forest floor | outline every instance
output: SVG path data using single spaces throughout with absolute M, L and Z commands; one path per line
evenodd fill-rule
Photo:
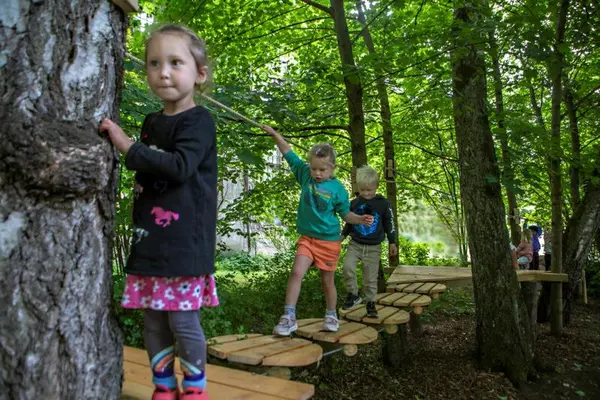
M 435 322 L 424 325 L 423 336 L 417 339 L 410 338 L 410 361 L 395 371 L 383 366 L 380 341 L 361 347 L 355 357 L 345 357 L 339 353 L 332 356 L 319 366 L 294 371 L 294 379 L 314 384 L 316 388 L 315 400 L 368 399 L 495 399 L 600 399 L 600 304 L 596 304 L 575 306 L 572 324 L 564 329 L 564 335 L 559 338 L 550 335 L 549 324 L 538 325 L 537 352 L 545 362 L 554 367 L 555 372 L 541 374 L 536 381 L 528 383 L 518 391 L 502 373 L 478 370 L 474 357 L 475 321 L 474 315 L 459 315 L 434 318 Z

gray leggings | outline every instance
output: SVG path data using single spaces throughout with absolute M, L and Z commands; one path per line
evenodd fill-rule
M 144 312 L 144 341 L 151 360 L 161 351 L 173 345 L 177 340 L 180 359 L 181 358 L 202 371 L 205 371 L 206 357 L 206 340 L 200 322 L 200 310 L 188 311 L 159 311 L 146 309 Z

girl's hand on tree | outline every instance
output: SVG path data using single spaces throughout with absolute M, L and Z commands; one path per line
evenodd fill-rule
M 99 128 L 100 132 L 107 132 L 108 136 L 112 143 L 119 152 L 125 155 L 134 142 L 130 139 L 118 125 L 109 119 L 104 119 L 101 123 Z

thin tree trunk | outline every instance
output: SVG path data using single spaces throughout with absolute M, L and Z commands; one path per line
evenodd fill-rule
M 570 239 L 565 241 L 563 248 L 563 264 L 565 273 L 567 273 L 569 277 L 568 283 L 564 284 L 563 288 L 564 298 L 564 323 L 569 325 L 571 318 L 571 308 L 575 293 L 582 280 L 583 266 L 590 252 L 594 239 L 600 230 L 600 185 L 595 185 L 590 182 L 586 187 L 584 197 L 567 225 L 565 232 L 565 237 Z M 552 264 L 554 264 L 555 253 L 553 249 Z M 595 171 L 595 177 L 600 177 L 599 171 Z
M 330 0 L 335 29 L 342 66 L 343 78 L 346 91 L 347 102 L 349 118 L 349 130 L 352 143 L 351 145 L 353 166 L 359 167 L 367 164 L 363 103 L 362 93 L 363 93 L 359 72 L 354 60 L 352 46 L 352 42 L 350 38 L 345 14 L 343 0 Z
M 514 189 L 516 184 L 512 164 L 509 147 L 508 134 L 505 127 L 504 110 L 501 72 L 497 44 L 494 31 L 489 33 L 490 51 L 493 68 L 493 76 L 495 96 L 496 116 L 500 140 L 503 163 L 503 178 L 509 210 L 508 214 L 510 215 L 509 222 L 512 243 L 517 246 L 520 241 L 520 233 L 519 222 L 516 217 L 518 214 L 518 206 Z
M 574 101 L 572 90 L 567 83 L 565 86 L 565 95 L 564 97 L 568 115 L 571 135 L 572 159 L 570 169 L 571 206 L 574 211 L 576 209 L 580 201 L 580 156 L 581 152 L 580 137 L 578 126 L 577 113 Z
M 560 108 L 562 96 L 562 89 L 564 54 L 564 40 L 567 14 L 570 0 L 561 0 L 560 6 L 557 17 L 557 33 L 554 54 L 554 59 L 550 66 L 550 73 L 552 80 L 552 106 L 550 164 L 551 200 L 552 208 L 552 239 L 553 253 L 552 272 L 558 273 L 562 272 L 562 235 L 563 231 L 562 212 L 562 197 L 561 158 L 560 128 L 561 118 Z M 561 283 L 551 285 L 551 333 L 555 335 L 561 335 L 563 327 L 562 304 L 562 292 Z
M 380 68 L 376 68 L 374 73 L 378 76 L 377 81 L 377 90 L 380 103 L 380 112 L 382 124 L 382 132 L 384 143 L 384 164 L 386 183 L 386 194 L 392 208 L 394 229 L 397 229 L 398 225 L 397 198 L 396 169 L 394 166 L 387 166 L 388 161 L 395 161 L 395 155 L 393 137 L 393 131 L 391 121 L 391 112 L 385 80 L 383 76 L 383 72 Z M 358 14 L 358 19 L 363 27 L 362 33 L 367 48 L 370 54 L 375 55 L 376 53 L 375 47 L 367 25 L 362 6 L 362 0 L 357 0 L 356 3 Z M 389 257 L 389 265 L 393 267 L 398 265 L 399 256 Z M 388 170 L 392 167 L 392 171 Z
M 532 368 L 533 342 L 529 319 L 512 265 L 500 183 L 500 172 L 495 161 L 494 145 L 486 109 L 485 63 L 480 54 L 481 50 L 474 43 L 481 40 L 475 35 L 479 30 L 471 18 L 477 22 L 481 15 L 478 9 L 456 8 L 455 16 L 456 26 L 454 31 L 456 49 L 453 55 L 453 103 L 455 127 L 458 144 L 462 200 L 465 209 L 469 246 L 473 267 L 473 280 L 477 324 L 476 337 L 478 354 L 482 368 L 499 368 L 505 370 L 509 379 L 516 384 L 524 382 Z
M 77 2 L 64 1 L 44 2 L 21 1 L 3 5 L 15 13 L 1 13 L 0 47 L 9 55 L 0 65 L 0 89 L 3 105 L 0 109 L 1 140 L 0 155 L 0 318 L 0 397 L 8 399 L 119 399 L 122 371 L 122 337 L 111 308 L 112 286 L 112 244 L 118 159 L 109 143 L 98 135 L 98 121 L 104 117 L 117 118 L 122 81 L 123 49 L 125 38 L 125 19 L 121 11 L 109 1 L 82 0 Z

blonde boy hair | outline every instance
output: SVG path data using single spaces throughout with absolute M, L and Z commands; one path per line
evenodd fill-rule
M 369 186 L 379 186 L 379 179 L 377 171 L 373 168 L 367 165 L 357 168 L 356 177 L 356 182 L 358 187 Z

